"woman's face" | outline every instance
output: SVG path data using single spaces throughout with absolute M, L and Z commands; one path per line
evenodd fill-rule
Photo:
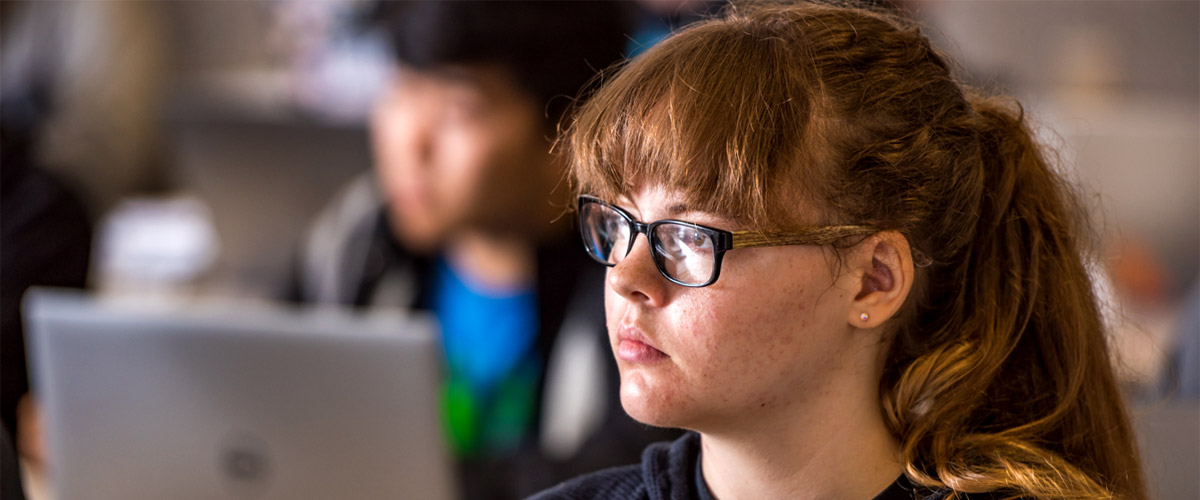
M 646 235 L 639 235 L 629 255 L 608 271 L 605 300 L 609 338 L 620 368 L 622 405 L 632 417 L 647 424 L 700 430 L 715 429 L 766 412 L 790 412 L 816 397 L 829 397 L 840 388 L 848 375 L 870 369 L 849 361 L 862 358 L 862 347 L 847 320 L 861 278 L 834 274 L 837 267 L 828 248 L 813 246 L 791 246 L 736 249 L 725 255 L 719 280 L 705 288 L 689 288 L 673 284 L 660 275 L 651 258 Z M 615 203 L 643 222 L 672 218 L 730 230 L 746 229 L 721 216 L 689 210 L 675 191 L 650 187 Z

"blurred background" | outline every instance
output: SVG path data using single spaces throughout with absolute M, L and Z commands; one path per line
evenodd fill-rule
M 24 153 L 76 201 L 86 223 L 46 227 L 51 234 L 91 226 L 87 286 L 100 292 L 160 296 L 214 295 L 268 299 L 281 295 L 297 243 L 317 212 L 352 178 L 371 167 L 365 124 L 367 111 L 388 72 L 384 41 L 357 22 L 369 4 L 355 0 L 133 1 L 2 2 L 0 6 L 0 109 L 17 132 L 5 130 L 4 250 L 9 252 L 14 215 L 38 200 L 10 188 L 11 154 Z M 1196 330 L 1200 268 L 1200 1 L 987 1 L 931 0 L 900 3 L 929 26 L 929 35 L 961 64 L 962 74 L 975 85 L 1017 95 L 1040 128 L 1041 137 L 1060 151 L 1063 168 L 1086 192 L 1100 231 L 1101 252 L 1096 271 L 1109 312 L 1121 374 L 1134 398 L 1148 405 L 1186 393 L 1169 380 L 1197 347 L 1180 347 Z M 1200 422 L 1192 421 L 1184 436 L 1196 436 Z

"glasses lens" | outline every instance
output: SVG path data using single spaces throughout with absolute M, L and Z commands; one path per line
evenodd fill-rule
M 663 223 L 655 227 L 653 240 L 661 269 L 672 278 L 680 282 L 691 285 L 700 285 L 708 282 L 712 275 L 715 265 L 715 243 L 712 236 L 704 230 L 683 224 Z
M 584 204 L 581 208 L 580 218 L 582 234 L 586 249 L 592 257 L 602 263 L 615 264 L 624 257 L 628 248 L 630 233 L 629 223 L 616 211 L 602 204 L 593 202 Z

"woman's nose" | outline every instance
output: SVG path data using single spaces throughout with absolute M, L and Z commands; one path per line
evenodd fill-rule
M 649 238 L 639 236 L 634 243 L 628 254 L 615 265 L 609 268 L 607 275 L 608 286 L 627 300 L 644 303 L 651 306 L 660 306 L 665 303 L 671 284 L 658 270 L 651 255 Z

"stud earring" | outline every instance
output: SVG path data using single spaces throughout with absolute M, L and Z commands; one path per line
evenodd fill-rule
M 865 322 L 869 320 L 869 316 L 868 313 L 864 312 L 860 314 L 860 317 L 861 321 Z

